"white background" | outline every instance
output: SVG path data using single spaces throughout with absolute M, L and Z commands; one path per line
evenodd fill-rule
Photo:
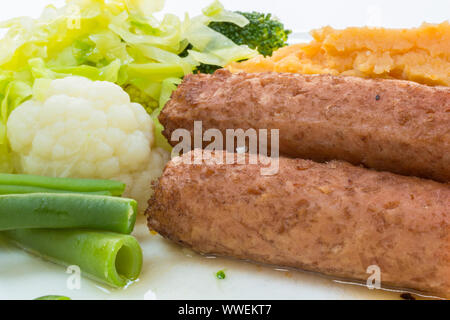
M 393 27 L 411 27 L 420 25 L 424 21 L 438 23 L 450 18 L 450 0 L 296 0 L 221 0 L 226 8 L 232 10 L 271 12 L 282 20 L 287 27 L 297 32 L 305 32 L 311 29 L 329 25 L 339 28 L 365 25 Z M 18 16 L 37 16 L 45 5 L 50 4 L 62 5 L 65 0 L 1 0 L 0 20 Z M 166 6 L 164 11 L 182 16 L 186 12 L 193 14 L 198 14 L 202 8 L 209 4 L 213 0 L 166 0 Z

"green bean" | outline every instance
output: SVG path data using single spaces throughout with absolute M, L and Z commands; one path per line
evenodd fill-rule
M 77 192 L 66 190 L 60 190 L 43 188 L 39 187 L 29 186 L 4 185 L 0 185 L 0 195 L 17 194 L 41 193 L 72 193 L 89 194 L 96 195 L 113 196 L 112 191 L 105 191 L 85 192 Z
M 49 295 L 47 296 L 40 297 L 33 299 L 36 300 L 72 300 L 69 297 L 53 295 Z
M 139 244 L 133 236 L 104 232 L 81 230 L 23 229 L 3 232 L 4 235 L 20 247 L 30 252 L 50 261 L 67 266 L 72 265 L 77 265 L 83 274 L 95 280 L 100 281 L 115 287 L 123 287 L 137 279 L 142 268 L 142 250 Z
M 113 197 L 79 194 L 61 194 L 38 193 L 34 194 L 26 194 L 0 195 L 0 231 L 17 229 L 38 228 L 48 228 L 52 229 L 61 228 L 82 228 L 111 231 L 126 234 L 130 234 L 134 228 L 137 212 L 137 204 L 135 200 Z
M 10 186 L 4 189 L 8 194 L 13 193 L 21 194 L 35 191 L 29 187 L 35 187 L 43 191 L 51 193 L 58 191 L 66 191 L 86 193 L 108 192 L 111 196 L 121 196 L 125 189 L 125 184 L 117 181 L 84 179 L 58 178 L 54 178 L 42 176 L 15 174 L 0 174 L 0 186 Z

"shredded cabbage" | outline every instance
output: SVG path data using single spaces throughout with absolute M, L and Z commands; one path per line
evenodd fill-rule
M 56 79 L 74 75 L 96 80 L 111 81 L 124 87 L 131 95 L 131 100 L 148 101 L 144 106 L 154 119 L 156 130 L 155 135 L 158 146 L 170 148 L 161 133 L 162 127 L 157 120 L 158 114 L 183 76 L 190 73 L 201 63 L 224 66 L 230 62 L 254 57 L 257 53 L 245 46 L 239 46 L 221 34 L 207 27 L 210 22 L 215 21 L 231 22 L 244 27 L 249 21 L 241 15 L 228 11 L 216 0 L 204 10 L 201 15 L 191 18 L 186 14 L 183 20 L 172 14 L 166 14 L 160 21 L 153 15 L 164 7 L 164 0 L 66 0 L 66 5 L 60 9 L 49 5 L 38 19 L 26 18 L 15 18 L 0 24 L 0 28 L 8 29 L 0 43 L 0 172 L 11 172 L 13 167 L 7 139 L 6 128 L 7 119 L 12 110 L 35 94 L 39 95 L 39 90 L 33 91 L 33 84 L 38 80 L 36 88 L 46 84 L 45 79 Z M 190 43 L 193 47 L 185 58 L 179 56 Z

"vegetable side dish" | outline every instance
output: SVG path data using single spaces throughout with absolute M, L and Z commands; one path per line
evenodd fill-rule
M 62 265 L 76 265 L 89 277 L 115 287 L 123 287 L 138 278 L 142 267 L 142 250 L 136 239 L 129 235 L 134 229 L 137 212 L 137 204 L 135 200 L 120 197 L 125 188 L 125 184 L 115 181 L 52 178 L 39 176 L 0 174 L 0 233 L 20 247 L 46 259 Z
M 168 157 L 167 153 L 154 145 L 153 122 L 150 116 L 140 104 L 130 102 L 129 96 L 120 86 L 108 81 L 92 81 L 83 77 L 67 77 L 62 79 L 50 80 L 38 79 L 33 88 L 34 96 L 11 112 L 7 124 L 7 132 L 17 171 L 29 174 L 59 177 L 70 177 L 98 179 L 111 179 L 123 182 L 127 185 L 124 195 L 145 203 L 151 193 L 149 182 L 158 177 Z
M 170 148 L 160 133 L 162 128 L 157 119 L 159 106 L 163 106 L 184 75 L 191 73 L 202 64 L 221 66 L 255 56 L 257 52 L 245 45 L 238 45 L 224 35 L 208 27 L 210 23 L 228 22 L 244 28 L 249 22 L 243 15 L 225 10 L 219 2 L 214 2 L 197 17 L 185 16 L 184 20 L 167 13 L 160 21 L 153 14 L 163 8 L 164 0 L 111 0 L 71 0 L 62 8 L 48 6 L 38 19 L 16 18 L 0 24 L 7 31 L 0 43 L 0 100 L 2 111 L 0 115 L 0 171 L 45 175 L 60 177 L 118 179 L 128 185 L 125 194 L 144 204 L 151 194 L 148 181 L 158 176 L 168 158 Z M 75 6 L 80 14 L 75 17 L 72 13 Z M 43 120 L 36 123 L 36 116 Z
M 319 74 L 348 75 L 372 78 L 389 78 L 410 80 L 429 85 L 450 85 L 450 25 L 448 21 L 438 25 L 424 24 L 420 28 L 406 29 L 360 28 L 350 28 L 343 30 L 336 30 L 330 27 L 312 31 L 313 41 L 308 44 L 295 44 L 278 50 L 270 57 L 259 56 L 241 63 L 231 63 L 227 68 L 233 72 L 262 72 L 266 71 L 285 72 L 296 72 L 306 74 Z

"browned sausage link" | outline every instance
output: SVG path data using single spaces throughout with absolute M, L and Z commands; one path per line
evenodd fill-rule
M 337 277 L 366 281 L 369 276 L 366 272 L 369 266 L 376 265 L 381 269 L 381 280 L 384 285 L 415 289 L 450 297 L 450 186 L 432 181 L 371 170 L 336 161 L 324 165 L 307 160 L 280 158 L 280 171 L 276 176 L 261 176 L 259 165 L 216 165 L 194 165 L 169 163 L 160 179 L 153 198 L 147 211 L 149 226 L 164 236 L 202 253 L 229 256 L 276 265 L 305 269 Z M 182 159 L 192 156 L 186 153 Z
M 212 75 L 199 74 L 187 76 L 161 114 L 160 120 L 166 129 L 164 133 L 169 140 L 173 131 L 178 128 L 192 129 L 194 120 L 203 120 L 203 130 L 217 128 L 225 134 L 225 129 L 280 129 L 280 153 L 288 156 L 311 159 L 319 162 L 336 159 L 347 161 L 357 165 L 362 164 L 368 167 L 403 174 L 430 178 L 445 182 L 450 181 L 450 87 L 431 87 L 401 80 L 374 80 L 341 76 L 264 73 L 258 74 L 232 74 L 227 71 L 220 70 Z

